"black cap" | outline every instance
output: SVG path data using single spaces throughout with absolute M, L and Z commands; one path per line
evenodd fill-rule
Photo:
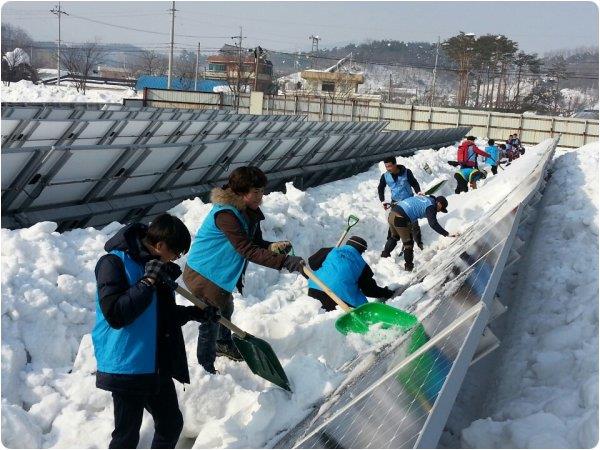
M 351 246 L 358 250 L 358 251 L 362 253 L 363 252 L 367 249 L 367 242 L 362 238 L 358 236 L 352 236 L 347 240 L 346 244 Z
M 447 210 L 448 203 L 447 199 L 443 196 L 440 196 L 436 197 L 436 202 L 439 202 L 442 206 L 441 212 L 445 213 L 449 212 Z

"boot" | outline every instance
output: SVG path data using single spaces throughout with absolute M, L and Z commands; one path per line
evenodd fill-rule
M 218 374 L 219 372 L 215 369 L 214 364 L 210 363 L 208 364 L 202 365 L 206 372 L 210 374 Z
M 239 352 L 232 341 L 218 341 L 216 347 L 216 356 L 224 356 L 234 361 L 242 361 L 243 359 L 242 355 Z
M 405 263 L 404 267 L 405 271 L 412 271 L 414 268 L 413 260 L 414 256 L 414 251 L 412 247 L 410 248 L 405 248 L 404 251 L 404 255 Z
M 384 248 L 384 249 L 381 254 L 382 259 L 383 258 L 387 258 L 391 256 L 391 252 L 393 251 L 396 246 L 398 241 L 394 239 L 390 238 L 386 241 Z

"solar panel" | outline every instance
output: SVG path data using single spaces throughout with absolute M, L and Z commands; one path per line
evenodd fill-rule
M 422 268 L 410 284 L 419 282 L 430 276 L 425 285 L 430 287 L 408 311 L 417 314 L 419 324 L 392 344 L 379 350 L 373 358 L 373 362 L 365 366 L 362 359 L 358 359 L 346 369 L 349 378 L 321 404 L 317 405 L 309 416 L 273 446 L 277 448 L 435 448 L 463 378 L 488 320 L 498 281 L 512 245 L 525 205 L 536 200 L 538 191 L 545 184 L 543 179 L 558 138 L 548 146 L 548 151 L 525 179 L 521 189 L 512 193 L 490 210 L 457 240 Z
M 327 170 L 327 176 L 335 176 L 348 170 L 343 166 L 364 167 L 365 163 L 345 162 L 350 154 L 362 154 L 368 147 L 371 158 L 381 152 L 393 150 L 383 148 L 383 143 L 391 142 L 392 137 L 380 132 L 387 122 L 305 122 L 294 116 L 261 116 L 238 114 L 223 114 L 218 110 L 192 110 L 144 108 L 128 108 L 118 105 L 107 108 L 13 107 L 3 108 L 3 114 L 9 117 L 3 122 L 2 181 L 2 218 L 19 216 L 23 225 L 29 217 L 56 216 L 58 207 L 81 218 L 80 211 L 93 209 L 106 201 L 127 197 L 129 205 L 134 196 L 163 192 L 216 182 L 241 165 L 253 164 L 270 173 L 294 170 L 299 167 L 308 174 Z M 124 119 L 114 117 L 93 119 L 93 114 L 128 114 Z M 316 165 L 324 160 L 338 164 L 325 169 Z M 24 109 L 34 118 L 28 121 L 19 115 Z M 66 115 L 67 119 L 46 119 L 53 114 Z M 453 136 L 462 130 L 446 130 L 445 137 Z M 137 209 L 146 215 L 148 206 Z

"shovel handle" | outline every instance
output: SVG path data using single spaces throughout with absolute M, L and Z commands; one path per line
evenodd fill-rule
M 208 305 L 195 296 L 190 292 L 177 285 L 175 291 L 191 302 L 197 307 L 201 309 L 205 309 Z M 239 328 L 231 322 L 225 318 L 221 317 L 218 322 L 227 328 L 242 339 L 246 337 L 247 333 Z
M 305 274 L 326 293 L 329 297 L 333 299 L 340 308 L 346 312 L 352 311 L 352 308 L 350 307 L 319 279 L 313 271 L 305 265 L 303 268 Z
M 353 215 L 350 215 L 347 220 L 347 226 L 345 230 L 339 239 L 335 247 L 339 247 L 342 243 L 344 239 L 352 227 L 356 225 L 359 221 L 359 218 Z

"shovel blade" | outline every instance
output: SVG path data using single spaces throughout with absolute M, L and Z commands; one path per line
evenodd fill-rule
M 353 310 L 339 317 L 335 324 L 336 328 L 340 333 L 345 334 L 353 332 L 362 334 L 368 332 L 370 325 L 381 323 L 384 328 L 392 326 L 398 327 L 405 330 L 409 330 L 417 324 L 417 318 L 413 315 L 396 308 L 380 303 L 373 302 L 364 304 Z
M 265 341 L 247 333 L 244 339 L 234 335 L 233 340 L 235 345 L 241 354 L 251 371 L 255 374 L 287 391 L 291 392 L 288 379 L 272 347 Z
M 430 195 L 436 192 L 446 181 L 447 180 L 443 180 L 437 183 L 426 191 L 425 192 L 424 194 L 426 195 Z

